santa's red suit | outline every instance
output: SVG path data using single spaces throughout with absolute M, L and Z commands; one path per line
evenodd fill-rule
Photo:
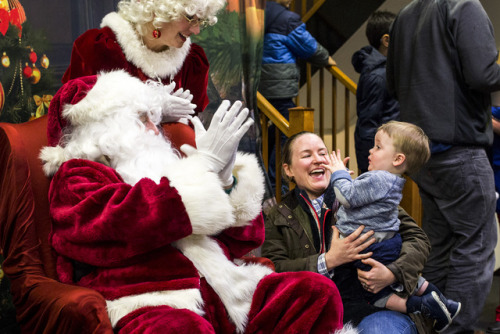
M 151 118 L 159 110 L 150 97 L 154 91 L 138 80 L 122 72 L 113 72 L 90 79 L 84 78 L 70 81 L 62 88 L 61 115 L 69 124 L 70 133 L 55 147 L 45 147 L 41 154 L 45 172 L 53 177 L 49 193 L 50 209 L 53 225 L 50 240 L 57 255 L 57 271 L 61 281 L 95 289 L 105 297 L 111 322 L 119 333 L 167 332 L 208 333 L 329 333 L 342 328 L 343 308 L 338 290 L 332 281 L 318 274 L 308 272 L 275 274 L 267 267 L 257 264 L 238 265 L 236 259 L 256 248 L 263 242 L 264 234 L 261 205 L 264 190 L 262 174 L 254 155 L 238 154 L 233 171 L 236 181 L 229 195 L 223 188 L 218 175 L 210 170 L 199 153 L 181 159 L 162 137 L 149 135 L 163 153 L 153 156 L 160 163 L 135 173 L 131 166 L 122 167 L 120 160 L 127 150 L 146 152 L 137 163 L 151 158 L 142 139 L 144 129 L 138 127 L 139 113 L 135 106 L 123 101 L 124 96 L 132 96 L 141 108 L 147 107 Z M 71 95 L 84 90 L 88 93 Z
M 193 96 L 192 102 L 196 105 L 195 112 L 199 113 L 203 111 L 209 102 L 207 92 L 209 65 L 204 50 L 188 38 L 181 48 L 170 48 L 161 52 L 154 52 L 146 47 L 131 24 L 115 12 L 106 15 L 101 22 L 101 28 L 88 30 L 75 40 L 72 51 L 70 64 L 63 77 L 62 82 L 81 77 L 97 74 L 102 71 L 109 71 L 122 69 L 142 81 L 160 79 L 163 84 L 175 83 L 177 88 L 182 88 L 191 92 Z M 61 135 L 61 130 L 66 125 L 66 121 L 60 117 L 60 113 L 49 113 L 48 132 L 48 139 L 49 145 L 53 146 L 57 144 Z M 54 99 L 51 103 L 51 107 L 57 110 L 62 108 L 58 99 Z M 174 129 L 182 132 L 184 126 L 179 124 L 180 129 Z

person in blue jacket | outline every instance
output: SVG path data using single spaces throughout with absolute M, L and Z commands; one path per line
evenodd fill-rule
M 298 95 L 300 71 L 296 63 L 297 59 L 303 59 L 317 66 L 332 66 L 336 65 L 335 61 L 331 58 L 328 52 L 307 30 L 299 15 L 288 8 L 292 0 L 267 1 L 265 12 L 265 29 L 261 75 L 258 91 L 288 120 L 289 118 L 289 109 L 297 106 L 292 99 Z M 270 160 L 269 167 L 269 177 L 273 187 L 275 183 L 275 150 L 274 135 L 275 127 L 271 126 L 269 134 Z M 281 139 L 282 146 L 287 138 L 283 135 Z
M 374 136 L 379 126 L 386 123 L 391 120 L 398 120 L 399 116 L 399 105 L 396 99 L 389 94 L 386 85 L 386 59 L 389 42 L 389 29 L 396 16 L 394 13 L 387 11 L 377 11 L 372 14 L 368 20 L 365 33 L 370 45 L 364 47 L 354 53 L 351 61 L 354 68 L 360 75 L 356 94 L 357 102 L 357 121 L 355 131 L 355 146 L 358 169 L 363 173 L 368 170 L 368 161 L 369 151 L 374 145 Z

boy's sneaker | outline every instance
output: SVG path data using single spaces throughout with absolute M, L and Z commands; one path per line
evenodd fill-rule
M 435 331 L 439 333 L 447 328 L 450 324 L 452 319 L 445 303 L 435 291 L 430 292 L 432 293 L 422 296 L 422 314 L 427 317 L 435 320 L 433 327 Z
M 447 299 L 445 303 L 448 311 L 450 314 L 451 320 L 452 320 L 457 316 L 461 309 L 461 303 L 448 299 Z
M 461 303 L 450 299 L 447 299 L 442 293 L 438 292 L 437 293 L 440 298 L 444 303 L 450 315 L 451 320 L 452 320 L 457 316 L 461 309 Z

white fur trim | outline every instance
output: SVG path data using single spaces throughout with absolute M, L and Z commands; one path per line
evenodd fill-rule
M 344 326 L 342 329 L 337 330 L 333 333 L 331 334 L 359 334 L 360 332 L 350 323 L 349 323 L 345 325 Z
M 188 38 L 181 48 L 170 48 L 162 52 L 155 52 L 147 48 L 142 42 L 130 23 L 124 19 L 117 13 L 112 12 L 106 15 L 102 20 L 101 27 L 108 27 L 114 32 L 121 47 L 128 61 L 129 61 L 139 68 L 147 75 L 151 78 L 159 77 L 163 79 L 168 77 L 173 78 L 178 72 L 182 66 L 189 52 L 191 44 L 190 38 Z
M 149 87 L 137 78 L 133 77 L 123 70 L 99 74 L 96 83 L 83 99 L 74 105 L 66 104 L 63 108 L 62 115 L 74 126 L 95 122 L 103 119 L 104 117 L 123 112 L 120 107 L 123 107 L 129 104 L 131 99 L 136 102 L 147 104 L 149 97 L 150 99 Z
M 264 185 L 264 176 L 260 168 L 256 157 L 251 154 L 238 153 L 233 171 L 233 174 L 236 176 L 237 184 L 230 194 L 230 200 L 233 207 L 236 220 L 235 226 L 245 226 L 261 212 L 263 199 L 265 190 Z
M 154 292 L 136 295 L 127 296 L 110 301 L 111 300 L 106 300 L 108 316 L 109 316 L 113 329 L 120 319 L 131 312 L 143 307 L 150 306 L 157 306 L 166 305 L 178 309 L 187 309 L 192 311 L 201 316 L 204 316 L 203 305 L 203 300 L 200 291 L 197 289 L 186 289 L 182 290 L 173 290 Z
M 267 275 L 271 274 L 272 270 L 265 266 L 257 264 L 250 264 L 246 266 L 238 266 L 228 260 L 223 251 L 216 241 L 206 236 L 192 235 L 173 243 L 195 266 L 215 291 L 225 306 L 230 318 L 236 326 L 238 333 L 243 333 L 248 321 L 248 315 L 255 290 L 260 280 Z
M 69 159 L 65 158 L 64 150 L 61 146 L 51 147 L 47 146 L 47 147 L 42 148 L 41 153 L 40 151 L 39 157 L 43 164 L 43 171 L 47 177 L 52 177 L 57 171 L 62 164 Z
M 217 174 L 208 171 L 205 163 L 199 155 L 196 154 L 180 160 L 165 167 L 165 176 L 169 179 L 172 186 L 176 188 L 181 197 L 192 225 L 193 234 L 208 235 L 213 235 L 233 225 L 235 221 L 233 214 L 233 209 L 229 201 L 229 198 L 222 188 L 221 182 Z

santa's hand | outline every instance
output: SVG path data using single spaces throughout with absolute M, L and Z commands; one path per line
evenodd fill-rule
M 247 107 L 240 111 L 242 104 L 240 101 L 236 101 L 229 110 L 230 102 L 226 100 L 223 101 L 213 117 L 208 129 L 206 131 L 198 117 L 193 117 L 192 122 L 195 128 L 196 137 L 197 153 L 202 155 L 205 159 L 210 170 L 216 173 L 220 173 L 231 161 L 241 139 L 253 123 L 253 119 L 247 117 L 249 113 Z M 180 149 L 188 156 L 193 153 L 192 149 L 183 145 Z
M 172 93 L 176 83 L 171 83 L 170 85 L 164 86 L 164 90 L 162 98 L 162 122 L 175 122 L 181 119 L 191 119 L 195 112 L 196 105 L 191 103 L 193 96 L 191 95 L 189 90 L 184 91 L 182 88 Z
M 236 160 L 237 146 L 236 149 L 233 153 L 230 160 L 229 161 L 219 174 L 219 177 L 222 182 L 223 187 L 226 188 L 231 187 L 234 181 L 232 171 L 234 167 L 235 161 Z

